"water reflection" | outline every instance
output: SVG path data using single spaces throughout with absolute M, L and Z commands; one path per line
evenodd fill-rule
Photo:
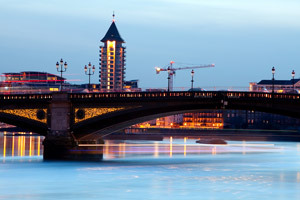
M 43 151 L 41 143 L 41 138 L 43 138 L 42 136 L 38 136 L 34 135 L 31 133 L 17 133 L 19 134 L 3 132 L 5 133 L 0 133 L 0 148 L 1 146 L 0 154 L 3 158 L 8 157 L 12 157 L 17 156 L 22 157 L 27 156 L 31 157 L 32 156 L 40 156 L 42 151 Z
M 208 154 L 215 155 L 225 153 L 239 153 L 243 155 L 247 153 L 262 152 L 271 152 L 280 151 L 281 147 L 275 147 L 274 144 L 255 143 L 253 144 L 245 142 L 234 142 L 230 144 L 224 145 L 215 145 L 203 144 L 195 143 L 196 139 L 190 139 L 187 137 L 180 138 L 166 137 L 163 142 L 151 141 L 128 141 L 106 140 L 105 144 L 91 145 L 94 146 L 103 146 L 104 159 L 124 158 L 127 157 L 148 155 L 157 158 L 162 156 L 165 157 L 167 156 L 171 158 L 175 156 L 182 155 L 185 157 L 188 155 L 201 154 Z
M 1 164 L 1 179 L 0 183 L 1 189 L 0 199 L 21 199 L 25 197 L 32 199 L 142 199 L 146 196 L 150 199 L 161 199 L 167 196 L 171 200 L 192 199 L 257 199 L 258 196 L 262 199 L 300 199 L 299 185 L 300 181 L 299 160 L 299 144 L 288 142 L 267 143 L 263 142 L 240 142 L 228 141 L 228 145 L 208 145 L 195 143 L 199 138 L 187 138 L 168 137 L 161 141 L 122 141 L 106 140 L 103 146 L 104 162 L 32 162 L 31 156 L 43 155 L 43 147 L 41 143 L 44 138 L 32 135 L 5 135 L 0 133 L 0 161 L 6 161 Z M 26 160 L 23 155 L 31 159 Z M 41 156 L 35 159 L 42 160 Z M 22 162 L 14 162 L 18 159 Z
M 245 142 L 233 142 L 226 145 L 212 145 L 195 143 L 196 139 L 186 137 L 180 138 L 166 137 L 164 140 L 159 142 L 155 141 L 130 141 L 106 140 L 104 144 L 96 144 L 95 146 L 102 146 L 103 148 L 104 159 L 122 158 L 135 156 L 145 156 L 143 155 L 151 156 L 155 158 L 164 157 L 169 157 L 171 158 L 179 155 L 184 157 L 195 154 L 208 154 L 215 155 L 225 153 L 239 153 L 243 155 L 247 153 L 256 152 L 278 151 L 282 152 L 285 148 L 281 147 L 274 147 L 274 145 L 269 143 L 265 144 L 261 143 L 253 144 Z M 43 147 L 41 144 L 43 137 L 34 135 L 32 133 L 26 134 L 1 133 L 0 138 L 0 147 L 1 149 L 0 154 L 4 158 L 17 156 L 21 157 L 28 156 L 41 156 L 43 151 Z M 83 144 L 81 146 L 94 146 L 92 144 Z M 297 144 L 297 150 L 299 150 L 299 146 Z

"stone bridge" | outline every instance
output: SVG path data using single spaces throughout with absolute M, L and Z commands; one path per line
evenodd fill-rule
M 300 95 L 296 94 L 290 94 L 246 92 L 228 92 L 203 91 L 199 92 L 148 92 L 126 93 L 66 93 L 11 95 L 0 95 L 0 121 L 20 127 L 45 136 L 44 145 L 44 158 L 54 158 L 59 157 L 80 143 L 87 141 L 95 141 L 106 135 L 138 123 L 165 116 L 188 112 L 195 112 L 201 110 L 223 109 L 250 110 L 279 114 L 293 117 L 300 118 Z

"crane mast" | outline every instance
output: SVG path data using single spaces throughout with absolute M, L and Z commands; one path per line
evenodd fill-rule
M 169 65 L 170 66 L 166 66 L 168 67 L 166 68 L 155 67 L 156 73 L 157 74 L 158 74 L 162 71 L 167 71 L 168 73 L 168 91 L 173 91 L 173 76 L 175 75 L 175 71 L 179 70 L 192 69 L 202 68 L 215 67 L 215 65 L 213 64 L 203 65 L 197 66 L 185 67 L 173 68 L 173 64 L 176 62 L 172 61 L 171 61 Z

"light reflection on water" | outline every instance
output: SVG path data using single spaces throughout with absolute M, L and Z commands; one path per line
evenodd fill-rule
M 42 137 L 32 136 L 6 136 L 0 135 L 0 163 L 0 199 L 125 199 L 234 199 L 300 199 L 300 144 L 287 142 L 238 142 L 228 141 L 229 145 L 201 145 L 195 143 L 195 139 L 185 138 L 165 138 L 162 142 L 148 141 L 117 141 L 107 140 L 103 146 L 104 158 L 103 162 L 42 162 Z
M 3 159 L 3 160 L 7 157 L 14 157 L 16 156 L 21 157 L 30 156 L 28 157 L 37 156 L 41 156 L 41 153 L 43 150 L 41 143 L 44 137 L 32 135 L 32 133 L 22 133 L 16 134 L 12 133 L 8 133 L 4 132 L 6 133 L 0 133 L 0 155 L 2 155 Z

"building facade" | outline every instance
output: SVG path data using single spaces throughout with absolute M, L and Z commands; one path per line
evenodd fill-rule
M 203 129 L 210 128 L 217 129 L 221 128 L 222 130 L 224 123 L 223 114 L 222 110 L 211 110 L 205 111 L 205 110 L 201 112 L 191 113 L 187 113 L 183 114 L 183 127 L 196 128 L 205 128 Z
M 300 79 L 292 79 L 290 80 L 262 80 L 259 82 L 258 83 L 254 82 L 249 83 L 249 90 L 255 92 L 272 92 L 274 88 L 274 92 L 279 93 L 298 93 L 300 89 Z
M 40 92 L 45 92 L 58 91 L 60 87 L 60 86 L 61 81 L 64 86 L 67 84 L 65 78 L 49 73 L 45 72 L 31 71 L 22 71 L 24 72 L 14 73 L 5 73 L 1 75 L 0 86 L 0 92 L 13 92 L 28 93 L 37 91 Z
M 112 23 L 107 32 L 101 41 L 103 42 L 103 46 L 100 46 L 100 64 L 99 73 L 100 91 L 106 91 L 110 92 L 110 91 L 114 92 L 122 91 L 124 86 L 125 70 L 125 48 L 123 45 L 124 41 L 121 37 L 119 33 L 114 20 L 113 19 Z

